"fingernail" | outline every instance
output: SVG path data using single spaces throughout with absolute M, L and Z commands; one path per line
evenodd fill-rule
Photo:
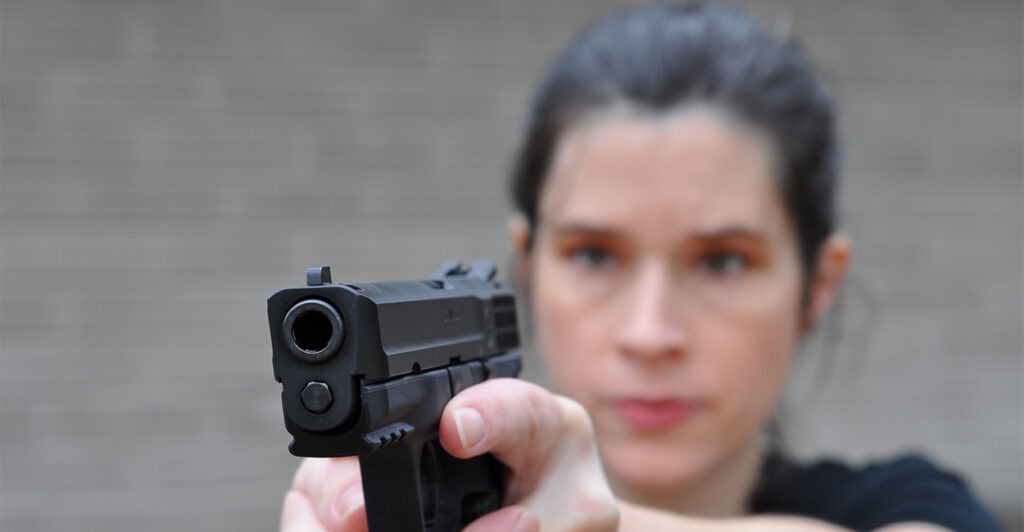
M 516 521 L 512 532 L 539 532 L 540 528 L 539 520 L 529 512 L 523 512 Z
M 455 421 L 459 437 L 464 449 L 469 450 L 483 439 L 485 428 L 484 421 L 479 412 L 474 409 L 466 407 L 462 407 L 455 410 Z
M 349 514 L 355 511 L 365 504 L 362 489 L 360 484 L 355 484 L 338 495 L 334 503 L 334 509 L 341 523 L 347 518 Z

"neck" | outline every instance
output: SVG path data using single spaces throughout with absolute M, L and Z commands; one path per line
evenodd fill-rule
M 678 490 L 651 492 L 647 493 L 618 486 L 616 491 L 629 501 L 641 505 L 696 517 L 733 517 L 748 514 L 747 501 L 758 479 L 762 463 L 761 451 L 755 441 L 727 461 L 685 487 Z

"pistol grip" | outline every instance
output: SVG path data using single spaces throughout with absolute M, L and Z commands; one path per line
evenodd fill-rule
M 369 528 L 371 532 L 393 531 L 402 532 L 434 531 L 439 532 L 460 530 L 477 518 L 500 508 L 504 497 L 504 466 L 489 454 L 466 460 L 455 458 L 446 452 L 436 437 L 403 441 L 359 457 Z

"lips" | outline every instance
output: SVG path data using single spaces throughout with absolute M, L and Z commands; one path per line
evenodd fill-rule
M 614 401 L 613 405 L 615 411 L 620 418 L 636 430 L 645 431 L 657 431 L 669 429 L 684 423 L 701 411 L 705 406 L 705 402 L 698 400 L 628 398 Z

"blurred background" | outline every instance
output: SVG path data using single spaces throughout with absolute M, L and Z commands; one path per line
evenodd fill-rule
M 332 265 L 335 281 L 355 282 L 425 277 L 442 259 L 491 257 L 506 265 L 507 173 L 533 87 L 550 58 L 580 26 L 621 4 L 609 1 L 312 1 L 4 0 L 0 9 L 0 528 L 4 530 L 272 530 L 298 458 L 290 457 L 271 365 L 264 299 L 279 288 L 302 283 L 306 266 Z M 766 21 L 800 35 L 838 95 L 846 144 L 844 221 L 857 246 L 852 282 L 834 325 L 809 342 L 787 403 L 788 441 L 800 457 L 840 456 L 862 461 L 917 449 L 963 474 L 1009 530 L 1021 530 L 1024 493 L 1022 307 L 1024 220 L 1021 3 L 940 1 L 860 2 L 794 0 L 748 3 Z M 527 376 L 544 380 L 531 360 Z

